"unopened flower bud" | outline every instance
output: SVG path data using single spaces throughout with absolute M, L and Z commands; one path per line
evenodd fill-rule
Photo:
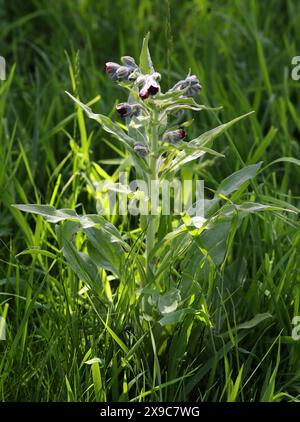
M 171 144 L 175 144 L 186 137 L 186 133 L 184 129 L 180 128 L 179 129 L 172 131 L 166 132 L 163 136 L 163 141 Z
M 130 104 L 126 103 L 121 103 L 117 105 L 116 110 L 120 116 L 124 118 L 129 116 L 131 114 L 132 108 Z
M 116 71 L 120 68 L 120 65 L 116 63 L 112 62 L 107 62 L 104 67 L 105 72 L 106 72 L 110 79 L 114 81 L 115 80 L 117 79 Z
M 135 69 L 138 68 L 138 67 L 135 62 L 134 58 L 133 58 L 130 56 L 125 56 L 121 57 L 121 62 L 126 66 L 131 67 Z
M 134 145 L 134 150 L 139 156 L 143 157 L 147 156 L 149 151 L 148 150 L 147 146 L 139 142 L 136 142 Z
M 116 73 L 117 79 L 120 80 L 127 80 L 129 75 L 133 72 L 131 72 L 131 69 L 126 66 L 121 66 L 117 69 Z
M 195 75 L 191 75 L 187 77 L 187 78 L 176 83 L 170 90 L 171 91 L 181 90 L 185 90 L 185 95 L 189 97 L 193 97 L 200 93 L 202 87 L 198 79 Z
M 138 115 L 140 111 L 140 105 L 138 104 L 121 103 L 117 105 L 116 110 L 120 116 L 124 118 L 129 117 L 133 117 L 134 115 Z

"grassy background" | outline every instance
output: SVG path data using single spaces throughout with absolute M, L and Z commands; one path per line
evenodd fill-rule
M 0 9 L 0 53 L 7 61 L 7 82 L 0 82 L 0 310 L 7 320 L 7 341 L 0 342 L 0 399 L 5 401 L 124 400 L 295 400 L 300 397 L 300 359 L 299 344 L 291 339 L 292 317 L 300 314 L 299 223 L 295 215 L 266 214 L 246 219 L 228 243 L 226 257 L 220 269 L 210 265 L 208 272 L 201 276 L 197 300 L 208 308 L 214 327 L 209 329 L 198 319 L 188 318 L 180 325 L 162 332 L 153 326 L 153 334 L 138 325 L 133 297 L 126 297 L 126 289 L 116 294 L 112 306 L 106 307 L 97 291 L 86 297 L 77 293 L 82 284 L 66 265 L 60 253 L 53 228 L 39 218 L 23 215 L 9 206 L 13 203 L 51 203 L 58 207 L 78 207 L 80 211 L 95 212 L 95 201 L 86 191 L 86 178 L 93 161 L 101 163 L 109 174 L 115 170 L 113 164 L 101 160 L 117 156 L 105 142 L 106 135 L 90 121 L 82 122 L 64 91 L 76 91 L 85 103 L 96 98 L 93 110 L 111 114 L 116 102 L 125 99 L 123 92 L 106 78 L 102 68 L 105 61 L 117 61 L 122 54 L 138 57 L 143 36 L 150 30 L 152 58 L 157 70 L 162 73 L 164 89 L 186 74 L 189 68 L 198 75 L 203 86 L 200 102 L 225 108 L 218 114 L 199 114 L 189 134 L 190 139 L 198 133 L 250 110 L 255 110 L 255 115 L 231 129 L 216 142 L 216 149 L 226 154 L 226 158 L 195 164 L 191 169 L 204 178 L 208 187 L 215 188 L 222 179 L 246 164 L 263 161 L 265 166 L 282 157 L 300 157 L 299 83 L 291 79 L 291 58 L 300 53 L 300 3 L 296 0 L 245 1 L 107 0 L 20 1 L 2 2 Z M 256 191 L 248 198 L 299 208 L 300 167 L 298 162 L 280 161 L 263 169 L 256 181 Z M 237 325 L 262 313 L 270 313 L 270 317 L 253 327 L 237 330 Z M 95 357 L 100 360 L 87 366 L 85 361 Z

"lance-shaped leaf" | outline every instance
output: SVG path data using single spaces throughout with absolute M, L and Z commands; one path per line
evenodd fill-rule
M 181 166 L 187 163 L 195 160 L 201 157 L 207 153 L 219 157 L 224 157 L 224 155 L 210 148 L 205 147 L 201 147 L 196 150 L 195 149 L 191 150 L 185 149 L 179 152 L 179 153 L 171 163 L 164 174 L 164 175 L 171 172 L 175 172 L 178 171 Z M 179 144 L 181 146 L 185 143 L 183 142 Z
M 235 172 L 223 180 L 218 188 L 214 197 L 210 200 L 205 200 L 205 209 L 206 213 L 210 211 L 221 199 L 222 197 L 226 197 L 240 188 L 244 183 L 253 179 L 257 174 L 260 168 L 261 168 L 262 162 L 250 165 L 243 168 Z
M 108 270 L 120 276 L 121 271 L 124 261 L 125 257 L 124 252 L 120 244 L 112 241 L 110 236 L 102 230 L 94 228 L 90 228 L 83 231 L 88 239 L 88 252 L 91 259 L 98 268 L 103 268 Z
M 238 325 L 237 325 L 236 329 L 250 329 L 255 327 L 259 324 L 267 319 L 268 319 L 272 318 L 272 314 L 268 313 L 259 313 L 261 314 L 256 314 L 252 319 Z
M 126 250 L 130 249 L 127 243 L 123 241 L 123 240 L 119 232 L 115 226 L 107 221 L 103 216 L 95 214 L 89 214 L 80 216 L 73 210 L 68 209 L 64 209 L 56 210 L 55 207 L 46 205 L 24 204 L 14 204 L 13 207 L 18 209 L 21 211 L 27 212 L 43 216 L 45 220 L 51 223 L 56 223 L 68 220 L 77 223 L 78 229 L 88 229 L 93 227 L 97 227 L 110 236 L 110 241 L 120 243 Z
M 148 46 L 149 42 L 150 33 L 147 33 L 147 34 L 143 41 L 142 49 L 140 55 L 140 60 L 139 67 L 142 73 L 146 74 L 150 74 L 154 72 L 154 70 L 149 50 Z
M 186 109 L 188 109 L 196 111 L 206 110 L 211 111 L 217 111 L 221 109 L 223 107 L 209 107 L 204 105 L 198 104 L 192 97 L 186 98 L 182 97 L 175 100 L 167 100 L 162 101 L 158 100 L 155 99 L 155 103 L 162 109 L 166 112 L 169 113 L 173 113 L 179 110 Z
M 227 239 L 230 231 L 231 223 L 234 217 L 237 217 L 239 222 L 250 214 L 254 214 L 260 212 L 274 211 L 285 212 L 294 212 L 293 210 L 277 207 L 272 205 L 249 202 L 245 202 L 241 204 L 226 204 L 209 220 L 208 220 L 204 231 L 200 233 L 199 240 L 216 265 L 220 265 L 224 258 L 227 246 Z
M 132 138 L 123 130 L 107 116 L 100 114 L 93 113 L 89 106 L 83 103 L 66 91 L 67 95 L 78 105 L 85 111 L 88 117 L 97 121 L 103 128 L 107 132 L 111 134 L 124 144 L 132 145 L 134 143 L 134 139 Z
M 226 217 L 230 217 L 237 214 L 240 220 L 250 214 L 252 214 L 263 211 L 270 211 L 289 212 L 297 215 L 297 212 L 293 210 L 288 208 L 284 208 L 277 206 L 269 204 L 263 204 L 252 202 L 245 202 L 239 205 L 236 204 L 226 205 L 220 210 L 216 216 L 216 218 L 221 215 Z
M 109 133 L 121 142 L 126 148 L 130 154 L 137 168 L 141 170 L 144 174 L 149 172 L 148 168 L 144 160 L 137 155 L 134 150 L 133 146 L 136 140 L 130 136 L 108 117 L 100 114 L 95 114 L 88 106 L 81 102 L 69 93 L 66 91 L 70 98 L 85 111 L 88 117 L 95 120 L 102 126 L 105 131 Z
M 253 113 L 254 112 L 250 112 L 236 118 L 213 129 L 202 134 L 198 137 L 194 139 L 187 143 L 182 143 L 181 147 L 184 148 L 174 159 L 169 167 L 165 173 L 173 172 L 177 171 L 181 166 L 189 162 L 199 158 L 203 156 L 207 152 L 216 155 L 222 156 L 222 155 L 208 148 L 207 145 L 211 146 L 211 145 L 215 138 L 222 134 L 225 131 L 237 122 Z
M 47 222 L 53 223 L 57 223 L 67 219 L 71 220 L 73 219 L 77 221 L 78 216 L 75 210 L 69 209 L 64 209 L 56 210 L 56 208 L 52 206 L 48 205 L 24 204 L 14 204 L 11 206 L 21 211 L 40 215 L 44 217 Z
M 62 244 L 63 248 L 63 254 L 68 263 L 77 276 L 84 281 L 91 287 L 101 286 L 101 280 L 100 275 L 96 266 L 91 259 L 86 253 L 78 252 L 72 241 L 63 240 Z
M 226 123 L 220 125 L 215 128 L 204 133 L 187 143 L 187 148 L 191 149 L 192 148 L 198 148 L 204 146 L 205 146 L 210 143 L 217 137 L 236 123 L 248 116 L 254 113 L 254 111 L 250 111 L 252 112 L 247 113 L 236 118 Z
M 87 283 L 91 287 L 97 287 L 101 286 L 101 279 L 100 275 L 96 266 L 91 259 L 86 253 L 80 252 L 77 250 L 72 240 L 72 236 L 78 229 L 78 224 L 73 221 L 65 221 L 61 224 L 56 226 L 56 233 L 58 237 L 60 243 L 62 247 L 62 251 L 65 258 L 68 263 L 74 272 L 79 278 Z

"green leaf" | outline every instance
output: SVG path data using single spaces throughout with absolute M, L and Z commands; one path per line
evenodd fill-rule
M 125 147 L 131 156 L 135 166 L 139 169 L 146 175 L 149 171 L 144 160 L 136 154 L 133 147 L 135 139 L 130 136 L 117 124 L 112 121 L 109 117 L 99 114 L 93 113 L 91 109 L 86 105 L 81 102 L 69 93 L 65 91 L 74 102 L 78 105 L 85 111 L 89 118 L 96 120 L 102 127 L 105 131 L 109 133 L 121 142 Z
M 183 98 L 176 101 L 176 102 L 169 106 L 164 110 L 167 114 L 168 113 L 172 112 L 173 113 L 179 110 L 186 109 L 192 110 L 195 111 L 204 111 L 202 110 L 209 111 L 216 111 L 220 109 L 221 108 L 213 108 L 202 105 L 197 104 L 192 98 Z
M 243 168 L 232 174 L 228 177 L 222 181 L 217 191 L 220 194 L 227 196 L 238 189 L 245 182 L 250 180 L 255 177 L 262 164 L 262 162 L 250 165 Z
M 85 111 L 88 117 L 97 121 L 103 128 L 107 132 L 111 134 L 115 137 L 121 142 L 126 145 L 128 144 L 131 145 L 134 143 L 134 139 L 130 137 L 130 136 L 108 117 L 104 115 L 98 114 L 93 113 L 90 107 L 80 101 L 70 94 L 69 92 L 65 91 L 70 98 L 79 106 Z
M 174 312 L 177 308 L 181 299 L 180 292 L 176 289 L 172 289 L 166 293 L 162 295 L 159 295 L 158 300 L 158 307 L 159 311 L 163 314 L 166 314 Z
M 63 245 L 63 254 L 73 270 L 84 280 L 91 286 L 98 275 L 98 270 L 100 267 L 110 270 L 119 276 L 125 257 L 123 248 L 129 252 L 130 248 L 126 242 L 124 242 L 117 228 L 106 220 L 103 216 L 93 214 L 80 216 L 73 210 L 65 209 L 57 210 L 52 206 L 28 204 L 26 205 L 14 205 L 14 207 L 20 210 L 41 215 L 49 222 L 54 223 L 62 222 L 61 226 L 57 227 L 58 240 Z M 89 240 L 88 249 L 90 256 L 77 251 L 72 242 L 72 236 L 81 229 Z
M 177 171 L 181 166 L 189 162 L 199 158 L 203 156 L 207 152 L 212 153 L 215 155 L 222 155 L 206 147 L 212 143 L 216 137 L 217 137 L 233 125 L 239 121 L 253 113 L 253 111 L 244 115 L 238 117 L 211 130 L 204 133 L 203 134 L 187 143 L 182 144 L 183 149 L 172 162 L 170 166 L 166 171 L 166 173 Z
M 105 392 L 103 388 L 101 373 L 99 365 L 100 364 L 96 362 L 91 365 L 92 375 L 94 387 L 96 401 L 101 402 L 107 401 L 106 400 L 106 396 Z
M 211 142 L 225 131 L 235 124 L 236 123 L 248 116 L 254 113 L 254 111 L 250 111 L 252 112 L 247 113 L 236 118 L 226 123 L 222 124 L 217 127 L 202 134 L 196 138 L 192 140 L 187 144 L 189 148 L 198 148 L 202 146 L 204 146 Z
M 63 239 L 62 246 L 63 244 L 63 254 L 68 263 L 77 276 L 84 281 L 91 287 L 97 287 L 101 286 L 101 280 L 100 275 L 97 268 L 93 262 L 87 254 L 77 251 L 77 250 L 72 242 L 67 240 Z
M 231 219 L 217 219 L 208 225 L 206 229 L 200 236 L 200 240 L 202 245 L 205 249 L 208 254 L 212 259 L 215 265 L 220 265 L 224 258 L 226 252 L 227 240 L 231 224 Z
M 122 247 L 119 242 L 114 241 L 114 237 L 110 235 L 110 233 L 100 229 L 90 228 L 83 230 L 89 240 L 88 245 L 88 249 L 89 255 L 96 266 L 107 269 L 119 275 L 124 261 L 124 252 Z
M 162 326 L 170 324 L 176 324 L 182 322 L 187 314 L 194 314 L 197 312 L 193 309 L 189 308 L 184 308 L 186 309 L 181 309 L 167 314 L 157 322 Z
M 40 215 L 44 217 L 47 222 L 53 223 L 57 223 L 64 220 L 69 219 L 77 219 L 78 217 L 75 211 L 71 209 L 64 209 L 56 210 L 55 207 L 48 205 L 25 204 L 24 204 L 14 204 L 11 206 L 21 211 L 27 212 Z
M 55 207 L 46 205 L 24 204 L 14 204 L 13 207 L 22 211 L 40 215 L 44 217 L 47 222 L 56 223 L 68 220 L 77 223 L 77 225 L 65 226 L 64 237 L 69 239 L 74 233 L 80 229 L 88 229 L 94 227 L 101 228 L 109 237 L 111 242 L 119 242 L 126 250 L 130 250 L 128 244 L 122 240 L 122 238 L 119 232 L 115 226 L 107 221 L 103 216 L 95 214 L 78 215 L 73 209 L 64 209 L 56 210 Z M 66 236 L 66 230 L 68 226 L 70 232 L 68 236 Z
M 266 168 L 272 165 L 277 163 L 284 162 L 295 164 L 295 165 L 300 166 L 300 160 L 293 157 L 282 157 L 280 158 L 275 160 L 268 164 L 265 168 Z
M 166 174 L 170 172 L 175 172 L 179 170 L 181 166 L 202 157 L 203 156 L 207 153 L 219 157 L 224 157 L 224 155 L 217 152 L 211 149 L 206 147 L 202 147 L 197 150 L 193 149 L 191 150 L 186 146 L 184 142 L 182 142 L 179 144 L 179 148 L 182 147 L 184 148 L 177 156 L 172 162 L 171 164 L 167 169 L 165 173 Z
M 154 72 L 154 70 L 149 50 L 148 46 L 149 42 L 150 33 L 147 33 L 147 34 L 143 41 L 142 48 L 140 55 L 140 61 L 139 65 L 141 72 L 145 74 L 149 74 Z
M 255 316 L 255 317 L 250 320 L 240 324 L 237 327 L 237 329 L 249 329 L 253 328 L 259 324 L 267 319 L 272 318 L 272 315 L 269 313 L 260 313 L 256 315 Z
M 92 365 L 96 363 L 101 364 L 103 363 L 100 358 L 93 358 L 89 360 L 88 360 L 85 362 L 84 363 L 88 365 Z
M 263 211 L 280 211 L 291 212 L 297 214 L 297 212 L 291 209 L 278 207 L 278 206 L 266 204 L 262 204 L 253 202 L 245 202 L 239 205 L 232 204 L 234 205 L 227 205 L 222 208 L 218 213 L 216 217 L 218 218 L 220 215 L 230 217 L 235 214 L 240 218 L 244 218 L 250 213 L 252 214 Z

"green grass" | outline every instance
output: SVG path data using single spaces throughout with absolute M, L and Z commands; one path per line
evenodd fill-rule
M 186 75 L 189 68 L 199 77 L 203 86 L 201 103 L 224 108 L 219 112 L 198 114 L 189 138 L 253 109 L 255 114 L 237 124 L 215 142 L 215 148 L 227 157 L 194 162 L 181 175 L 197 174 L 209 189 L 215 189 L 224 178 L 246 165 L 263 161 L 262 171 L 247 189 L 239 189 L 230 199 L 255 201 L 298 210 L 300 194 L 300 134 L 299 95 L 300 83 L 291 79 L 291 58 L 300 54 L 300 5 L 298 1 L 175 1 L 125 1 L 16 1 L 1 3 L 0 54 L 6 58 L 9 75 L 5 82 L 0 81 L 0 313 L 7 319 L 7 341 L 0 341 L 0 401 L 128 401 L 187 401 L 295 401 L 300 399 L 300 344 L 291 338 L 293 315 L 300 315 L 300 283 L 299 264 L 300 236 L 298 214 L 271 212 L 261 213 L 231 224 L 224 259 L 217 265 L 209 258 L 203 259 L 197 247 L 177 244 L 172 260 L 166 261 L 171 276 L 159 282 L 179 285 L 195 314 L 187 315 L 180 324 L 162 327 L 158 324 L 140 322 L 139 315 L 140 304 L 136 299 L 136 276 L 129 265 L 121 284 L 103 274 L 103 284 L 86 291 L 82 290 L 85 285 L 67 265 L 59 247 L 54 227 L 35 216 L 25 215 L 10 206 L 14 203 L 40 203 L 75 208 L 81 213 L 95 213 L 95 200 L 90 182 L 117 175 L 120 145 L 76 110 L 64 91 L 76 92 L 84 102 L 91 102 L 95 111 L 112 115 L 115 102 L 125 100 L 123 92 L 109 81 L 103 71 L 103 63 L 126 54 L 138 57 L 141 41 L 147 31 L 151 31 L 151 53 L 156 69 L 163 74 L 164 88 Z M 136 230 L 136 222 L 115 217 L 111 219 L 134 246 L 131 259 L 135 259 L 141 247 L 141 233 Z M 81 234 L 76 238 L 77 247 L 84 247 L 84 238 Z

